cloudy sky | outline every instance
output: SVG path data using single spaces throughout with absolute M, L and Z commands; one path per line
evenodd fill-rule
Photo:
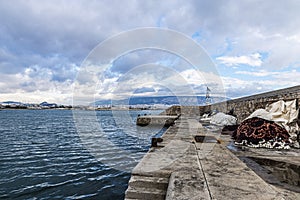
M 167 0 L 163 1 L 155 0 L 141 1 L 133 0 L 119 1 L 115 0 L 87 1 L 23 0 L 15 1 L 0 0 L 0 101 L 10 100 L 28 102 L 38 102 L 45 101 L 69 104 L 72 100 L 74 93 L 93 95 L 97 98 L 108 98 L 122 92 L 145 96 L 154 95 L 181 94 L 171 89 L 173 87 L 185 92 L 188 87 L 196 94 L 204 94 L 207 85 L 213 87 L 213 82 L 218 76 L 221 80 L 227 96 L 231 98 L 292 86 L 299 84 L 300 70 L 300 1 L 284 0 L 273 1 L 237 0 L 212 1 L 190 0 L 185 1 Z M 107 39 L 139 28 L 151 27 L 175 31 L 189 38 L 203 49 L 214 64 L 217 73 L 213 74 L 207 71 L 201 66 L 197 66 L 199 76 L 195 75 L 195 68 L 176 53 L 157 49 L 143 49 L 127 52 L 97 66 L 93 65 L 98 70 L 92 78 L 81 72 L 93 55 L 101 57 L 100 52 L 94 51 Z M 83 83 L 79 93 L 75 85 Z M 145 41 L 149 40 L 148 35 L 140 35 Z M 87 84 L 88 80 L 97 78 L 94 82 Z M 174 43 L 180 48 L 179 42 L 174 39 Z M 89 91 L 91 84 L 97 85 Z M 179 84 L 170 86 L 171 81 Z M 189 49 L 188 53 L 193 54 L 193 50 Z M 120 46 L 127 44 L 121 41 Z M 111 49 L 120 48 L 115 45 Z M 140 81 L 143 77 L 144 83 Z

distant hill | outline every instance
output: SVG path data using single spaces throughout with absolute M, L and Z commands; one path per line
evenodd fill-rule
M 24 103 L 13 101 L 3 101 L 5 102 L 1 102 L 1 104 L 12 105 L 20 105 Z
M 40 106 L 45 107 L 53 107 L 54 108 L 59 106 L 55 103 L 54 103 L 43 102 L 39 104 Z
M 108 105 L 153 105 L 157 104 L 168 105 L 184 105 L 188 106 L 189 105 L 205 105 L 206 101 L 206 100 L 205 96 L 158 96 L 156 97 L 132 97 L 128 99 L 116 100 L 99 100 L 93 103 L 93 105 L 97 106 Z M 222 101 L 227 100 L 221 97 L 211 97 L 211 103 L 219 102 Z

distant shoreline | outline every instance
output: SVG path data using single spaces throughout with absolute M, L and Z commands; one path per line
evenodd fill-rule
M 111 111 L 115 110 L 116 111 L 121 110 L 119 111 L 128 110 L 165 110 L 165 108 L 20 108 L 12 107 L 10 108 L 0 108 L 0 111 L 5 110 L 74 110 L 91 111 Z

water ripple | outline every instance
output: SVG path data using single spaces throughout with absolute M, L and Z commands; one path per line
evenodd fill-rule
M 132 129 L 128 129 L 128 125 L 126 121 L 122 122 L 122 116 L 118 120 L 118 124 L 115 123 L 114 118 L 118 118 L 118 113 L 114 112 L 114 117 L 110 111 L 103 111 L 97 112 L 97 120 L 101 125 L 109 139 L 115 146 L 111 147 L 102 146 L 101 148 L 97 147 L 97 141 L 90 141 L 89 145 L 95 145 L 97 153 L 101 156 L 97 159 L 93 157 L 82 142 L 76 131 L 71 111 L 61 110 L 2 110 L 0 116 L 0 199 L 40 199 L 44 200 L 55 199 L 123 199 L 124 195 L 130 175 L 129 173 L 114 169 L 114 166 L 121 166 L 125 169 L 134 167 L 149 148 L 150 136 L 146 129 L 140 129 L 139 135 L 136 133 L 137 129 L 133 124 Z M 89 122 L 84 129 L 93 140 L 94 130 L 91 124 L 93 121 L 88 118 L 94 116 L 92 112 L 84 111 L 81 117 Z M 134 118 L 138 115 L 140 111 L 133 111 L 129 114 Z M 131 153 L 127 155 L 117 153 L 120 149 Z M 126 126 L 128 133 L 123 132 L 122 126 Z M 104 163 L 112 163 L 110 166 Z

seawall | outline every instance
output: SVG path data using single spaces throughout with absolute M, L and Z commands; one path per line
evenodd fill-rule
M 265 108 L 266 105 L 270 104 L 279 100 L 284 100 L 286 101 L 296 99 L 299 107 L 300 103 L 299 99 L 300 97 L 300 86 L 296 86 L 287 88 L 263 93 L 249 96 L 230 100 L 227 101 L 204 106 L 173 106 L 167 109 L 164 113 L 168 115 L 188 114 L 198 116 L 203 114 L 206 112 L 210 112 L 215 110 L 221 112 L 227 113 L 231 111 L 238 118 L 238 122 L 240 122 L 256 110 L 260 108 Z

